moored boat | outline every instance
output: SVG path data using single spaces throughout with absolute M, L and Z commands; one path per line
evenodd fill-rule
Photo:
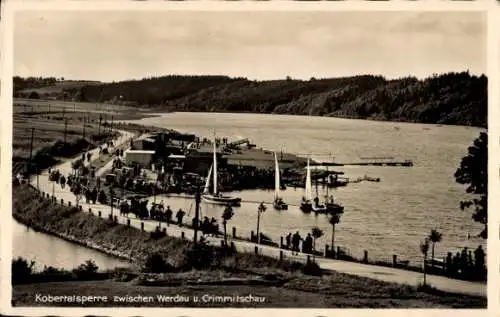
M 217 177 L 217 153 L 215 136 L 214 134 L 213 147 L 213 163 L 210 169 L 206 180 L 205 187 L 204 191 L 202 195 L 202 199 L 206 202 L 214 204 L 223 205 L 240 206 L 241 198 L 221 194 L 218 190 Z M 212 193 L 210 193 L 210 180 L 213 180 Z
M 310 168 L 310 162 L 309 157 L 307 161 L 306 174 L 305 191 L 305 195 L 302 199 L 301 206 L 300 204 L 300 209 L 305 213 L 309 213 L 313 210 L 312 195 L 312 186 Z
M 276 152 L 274 152 L 275 166 L 275 193 L 273 205 L 274 209 L 279 210 L 288 210 L 288 206 L 279 195 L 281 187 L 280 182 L 280 173 L 279 164 L 277 158 Z

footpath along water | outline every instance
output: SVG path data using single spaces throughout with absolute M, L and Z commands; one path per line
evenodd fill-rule
M 322 268 L 334 270 L 341 272 L 363 276 L 384 281 L 401 283 L 417 286 L 422 280 L 422 274 L 403 270 L 362 264 L 328 259 L 320 259 L 316 259 Z M 443 290 L 448 291 L 486 296 L 486 284 L 455 280 L 443 277 L 429 275 L 428 280 L 433 286 Z M 129 218 L 119 215 L 115 207 L 113 215 L 117 217 L 118 222 L 125 225 L 129 220 L 132 227 L 152 231 L 158 226 L 158 222 L 149 220 L 142 221 L 133 217 Z M 168 235 L 192 240 L 194 235 L 193 230 L 172 225 L 167 228 Z M 110 206 L 98 204 L 91 204 L 81 203 L 83 212 L 89 212 L 89 208 L 93 210 L 93 215 L 97 215 L 100 210 L 102 217 L 107 217 L 111 214 L 111 210 Z M 65 203 L 71 202 L 74 206 L 75 198 L 67 186 L 63 189 L 59 187 L 55 193 L 59 204 L 62 198 Z M 52 182 L 49 181 L 47 171 L 44 171 L 39 178 L 40 191 L 49 194 L 52 192 Z M 243 241 L 233 241 L 237 249 L 241 252 L 254 252 L 256 245 L 252 243 Z M 259 253 L 265 255 L 277 258 L 280 256 L 280 249 L 264 246 L 259 246 Z M 293 259 L 299 261 L 305 261 L 307 257 L 303 254 L 293 255 L 288 251 L 283 251 L 285 258 Z M 56 167 L 65 174 L 71 172 L 71 160 L 69 160 Z M 220 245 L 222 239 L 211 237 L 208 239 L 209 243 L 216 245 Z M 130 135 L 121 137 L 119 142 L 115 143 L 120 144 L 127 141 L 131 136 Z M 32 184 L 36 186 L 36 180 L 32 180 Z
M 474 236 L 482 230 L 482 225 L 472 220 L 472 212 L 459 210 L 460 201 L 466 198 L 465 187 L 455 182 L 454 174 L 468 148 L 482 130 L 474 127 L 446 126 L 304 116 L 217 113 L 163 113 L 158 116 L 130 122 L 173 129 L 210 138 L 215 127 L 219 136 L 248 138 L 259 147 L 270 150 L 283 151 L 305 156 L 311 154 L 312 159 L 327 161 L 346 162 L 359 161 L 361 157 L 384 157 L 391 156 L 398 160 L 412 159 L 415 165 L 411 167 L 348 166 L 336 168 L 350 178 L 357 178 L 365 175 L 382 179 L 379 183 L 363 182 L 329 191 L 346 209 L 335 231 L 336 245 L 348 248 L 353 256 L 363 259 L 363 251 L 367 249 L 370 259 L 391 262 L 393 253 L 401 260 L 409 260 L 411 265 L 417 265 L 423 261 L 418 244 L 435 228 L 443 234 L 442 241 L 436 245 L 435 253 L 438 258 L 444 258 L 447 252 L 455 253 L 465 247 L 472 251 L 481 244 L 486 249 L 486 241 Z M 323 248 L 325 243 L 330 243 L 332 229 L 326 216 L 305 215 L 294 205 L 287 211 L 276 212 L 271 205 L 261 219 L 261 229 L 275 241 L 279 242 L 280 237 L 298 231 L 304 236 L 316 225 L 326 233 L 318 242 L 318 248 Z M 235 215 L 229 224 L 238 228 L 239 233 L 249 236 L 251 230 L 255 230 L 257 218 L 257 203 L 243 203 L 240 208 L 235 208 Z M 264 190 L 250 190 L 231 193 L 247 201 L 272 201 L 274 192 Z M 298 205 L 304 193 L 302 189 L 288 188 L 281 193 L 286 203 Z M 176 209 L 193 210 L 193 200 L 158 197 Z M 212 205 L 201 206 L 204 215 L 216 218 L 220 223 L 222 208 Z

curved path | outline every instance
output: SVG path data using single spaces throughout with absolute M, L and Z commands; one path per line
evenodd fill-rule
M 422 273 L 387 267 L 316 257 L 316 262 L 324 269 L 360 276 L 383 281 L 416 286 L 422 282 L 423 278 Z M 432 286 L 444 291 L 482 296 L 486 297 L 487 291 L 487 284 L 452 279 L 442 276 L 428 275 L 427 280 Z M 284 258 L 304 262 L 306 261 L 307 255 L 300 253 L 296 255 L 292 255 L 291 251 L 268 246 L 258 245 L 258 254 L 279 258 L 282 250 Z M 117 208 L 113 208 L 113 215 L 117 217 L 119 223 L 126 224 L 129 218 L 132 227 L 140 228 L 144 223 L 144 230 L 149 231 L 155 230 L 159 223 L 152 220 L 142 220 L 120 216 Z M 160 227 L 166 227 L 168 236 L 183 237 L 192 240 L 195 232 L 191 229 L 172 225 L 167 227 L 163 222 Z M 95 215 L 100 210 L 104 219 L 111 213 L 111 207 L 107 205 L 85 203 L 83 199 L 80 203 L 84 212 L 88 212 L 90 207 Z M 70 191 L 68 185 L 63 189 L 56 183 L 54 193 L 59 203 L 62 198 L 65 203 L 70 202 L 75 205 L 75 196 Z M 48 172 L 46 169 L 39 177 L 39 190 L 52 195 L 53 183 L 48 180 Z M 234 240 L 235 247 L 241 252 L 255 252 L 256 243 Z M 114 142 L 115 146 L 123 145 L 134 137 L 133 133 L 120 130 L 121 136 Z M 71 164 L 80 157 L 67 161 L 54 167 L 65 175 L 72 171 Z M 206 240 L 213 245 L 220 245 L 222 238 L 210 237 Z M 101 174 L 110 167 L 111 162 L 98 171 L 97 175 Z M 90 151 L 94 159 L 98 153 L 98 148 Z M 30 181 L 36 188 L 36 176 Z

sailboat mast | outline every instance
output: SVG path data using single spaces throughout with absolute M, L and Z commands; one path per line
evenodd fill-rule
M 315 183 L 316 197 L 319 197 L 318 188 L 318 183 L 316 178 Z
M 217 193 L 217 150 L 216 141 L 215 132 L 214 130 L 213 147 L 213 188 L 213 192 L 215 196 Z
M 307 161 L 306 178 L 306 182 L 305 187 L 306 193 L 306 200 L 311 200 L 312 196 L 312 191 L 311 184 L 312 186 L 311 180 L 311 176 L 309 162 L 309 157 Z
M 212 172 L 213 166 L 214 165 L 210 166 L 208 175 L 206 181 L 204 189 L 204 191 L 203 193 L 205 194 L 210 192 L 210 182 L 212 175 L 211 176 Z
M 328 180 L 330 179 L 330 176 L 328 167 L 326 167 L 327 175 L 326 173 L 327 181 L 325 182 L 326 190 L 326 197 L 328 200 L 329 192 L 329 184 Z
M 276 152 L 274 152 L 275 164 L 275 199 L 279 198 L 280 184 L 280 172 L 278 163 L 277 156 Z

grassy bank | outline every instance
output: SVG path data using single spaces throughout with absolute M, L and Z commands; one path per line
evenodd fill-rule
M 91 244 L 106 252 L 111 251 L 131 259 L 144 269 L 121 275 L 98 281 L 76 281 L 15 284 L 13 292 L 13 304 L 17 306 L 28 305 L 48 305 L 35 302 L 35 294 L 65 295 L 69 294 L 119 296 L 134 295 L 182 294 L 188 296 L 211 294 L 216 296 L 251 295 L 267 297 L 265 303 L 177 303 L 176 306 L 265 307 L 486 307 L 486 299 L 480 297 L 445 293 L 431 289 L 419 290 L 413 287 L 382 282 L 335 272 L 325 272 L 320 276 L 311 276 L 303 264 L 293 263 L 251 254 L 221 253 L 220 248 L 211 248 L 209 254 L 204 251 L 196 253 L 197 260 L 209 259 L 208 264 L 193 270 L 192 242 L 168 236 L 158 236 L 122 225 L 118 225 L 103 219 L 66 207 L 59 206 L 38 197 L 34 189 L 28 186 L 21 185 L 15 189 L 16 194 L 13 198 L 13 216 L 22 223 L 46 232 L 55 232 L 69 236 L 86 244 Z M 163 273 L 150 274 L 150 260 L 156 255 L 165 260 Z M 137 303 L 110 302 L 98 304 L 102 306 L 137 306 Z M 154 302 L 150 303 L 141 303 L 140 306 L 171 306 L 175 304 Z
M 110 130 L 105 121 L 101 122 L 101 126 L 99 129 L 99 119 L 94 116 L 88 116 L 84 113 L 52 113 L 48 114 L 40 113 L 17 113 L 14 110 L 13 123 L 13 172 L 16 173 L 25 171 L 29 163 L 30 149 L 33 135 L 32 162 L 31 160 L 32 168 L 31 172 L 35 172 L 37 168 L 41 170 L 57 164 L 62 158 L 66 158 L 74 156 L 84 151 L 95 147 L 100 144 L 117 136 L 117 133 Z

